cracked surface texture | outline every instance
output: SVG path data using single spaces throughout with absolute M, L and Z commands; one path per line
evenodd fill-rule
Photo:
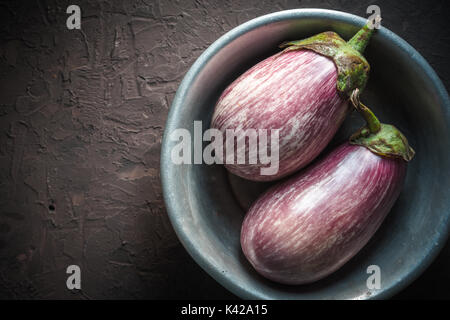
M 199 0 L 177 1 L 152 0 L 114 1 L 77 1 L 82 11 L 81 30 L 67 30 L 66 25 L 68 1 L 37 0 L 0 3 L 0 298 L 44 299 L 173 298 L 235 298 L 196 265 L 180 244 L 170 224 L 163 203 L 159 178 L 160 143 L 169 107 L 181 79 L 198 56 L 216 39 L 234 27 L 257 16 L 285 9 L 313 7 L 340 10 L 364 16 L 370 1 L 265 1 L 209 1 Z M 449 70 L 450 34 L 447 24 L 445 1 L 379 1 L 385 26 L 405 39 L 426 58 L 449 89 Z M 428 271 L 397 297 L 450 297 L 446 287 L 449 282 L 450 251 L 448 244 Z M 72 264 L 80 265 L 82 273 L 82 291 L 70 292 L 66 287 L 66 267 Z

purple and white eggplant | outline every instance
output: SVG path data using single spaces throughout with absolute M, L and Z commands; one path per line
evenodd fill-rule
M 400 193 L 405 178 L 407 163 L 414 154 L 405 137 L 393 126 L 380 124 L 368 108 L 361 104 L 359 108 L 368 121 L 368 125 L 351 137 L 349 142 L 338 147 L 322 159 L 286 181 L 271 188 L 252 205 L 243 222 L 241 233 L 241 244 L 244 254 L 256 270 L 265 277 L 277 282 L 287 284 L 302 284 L 314 282 L 330 274 L 339 268 L 357 253 L 371 238 L 389 212 Z
M 271 175 L 261 175 L 261 168 L 266 167 L 260 160 L 255 164 L 248 161 L 244 163 L 225 163 L 226 168 L 233 173 L 247 179 L 259 181 L 267 181 L 279 179 L 307 165 L 324 149 L 339 128 L 349 111 L 348 100 L 351 91 L 357 88 L 362 89 L 366 83 L 370 66 L 362 55 L 373 31 L 365 26 L 347 43 L 334 32 L 325 32 L 303 40 L 288 42 L 281 45 L 285 49 L 257 64 L 247 71 L 226 88 L 217 102 L 210 127 L 220 130 L 225 135 L 227 129 L 236 130 L 261 129 L 270 130 L 277 129 L 279 134 L 279 151 L 278 173 Z M 248 145 L 245 151 L 246 159 L 250 158 Z

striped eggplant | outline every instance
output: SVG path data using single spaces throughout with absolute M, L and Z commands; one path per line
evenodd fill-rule
M 227 169 L 231 172 L 244 178 L 257 181 L 269 181 L 281 178 L 307 165 L 324 149 L 339 128 L 349 111 L 348 98 L 351 91 L 356 88 L 362 89 L 366 83 L 370 66 L 362 54 L 374 30 L 365 25 L 350 41 L 346 42 L 334 32 L 325 32 L 303 40 L 284 43 L 281 46 L 284 50 L 260 62 L 244 73 L 227 87 L 218 99 L 212 118 L 211 127 L 220 130 L 225 138 L 227 129 L 239 130 L 244 137 L 247 129 L 262 129 L 269 130 L 279 129 L 277 174 L 263 174 L 261 168 L 268 166 L 258 159 L 256 163 L 249 161 L 249 147 L 247 141 L 244 148 L 246 163 L 239 163 L 235 160 L 223 160 Z M 236 146 L 234 155 L 238 153 Z
M 350 138 L 350 142 L 345 143 L 314 164 L 284 182 L 274 186 L 265 193 L 254 203 L 245 217 L 241 231 L 241 244 L 243 252 L 258 273 L 271 280 L 286 284 L 304 284 L 313 282 L 330 274 L 339 268 L 357 253 L 369 240 L 378 228 L 398 197 L 405 178 L 407 163 L 414 156 L 414 151 L 410 148 L 406 139 L 395 127 L 377 122 L 376 118 L 366 109 L 366 117 L 371 117 L 369 124 Z

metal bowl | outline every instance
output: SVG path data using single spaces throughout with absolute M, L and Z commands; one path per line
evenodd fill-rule
M 201 267 L 226 288 L 238 296 L 251 299 L 352 299 L 387 298 L 398 292 L 421 274 L 432 261 L 445 243 L 449 229 L 450 201 L 449 117 L 450 104 L 447 92 L 436 74 L 420 54 L 401 38 L 384 28 L 377 31 L 366 50 L 365 55 L 372 68 L 368 86 L 361 97 L 373 109 L 382 122 L 394 124 L 405 134 L 416 151 L 416 157 L 410 162 L 405 186 L 396 204 L 371 241 L 352 259 L 338 271 L 322 280 L 310 285 L 290 286 L 274 283 L 257 274 L 242 254 L 239 240 L 241 223 L 249 205 L 268 184 L 253 183 L 231 176 L 221 165 L 177 165 L 171 162 L 171 150 L 179 142 L 170 140 L 170 133 L 176 128 L 187 128 L 193 135 L 193 121 L 202 120 L 204 130 L 208 129 L 216 100 L 224 88 L 247 69 L 262 59 L 276 52 L 278 44 L 286 40 L 301 39 L 323 31 L 334 30 L 347 40 L 367 21 L 363 18 L 342 12 L 318 9 L 301 9 L 278 12 L 260 17 L 238 26 L 214 42 L 197 60 L 186 75 L 175 96 L 168 118 L 163 139 L 161 161 L 161 175 L 165 202 L 173 226 L 182 244 Z M 351 114 L 325 152 L 343 141 L 362 124 L 359 115 Z M 378 265 L 381 271 L 381 289 L 368 289 L 366 282 L 369 276 L 366 269 L 371 265 Z

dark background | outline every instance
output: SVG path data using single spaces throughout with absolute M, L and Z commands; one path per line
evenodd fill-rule
M 236 298 L 212 279 L 191 259 L 179 242 L 170 224 L 163 203 L 159 178 L 160 143 L 169 107 L 180 81 L 198 56 L 216 39 L 237 25 L 263 14 L 291 8 L 327 8 L 365 16 L 368 4 L 381 6 L 382 24 L 406 40 L 421 53 L 436 71 L 448 90 L 450 63 L 450 31 L 447 25 L 449 11 L 445 1 L 268 1 L 261 0 L 223 1 L 50 1 L 41 0 L 0 2 L 0 298 L 7 299 L 166 298 L 223 299 Z M 448 244 L 425 274 L 395 298 L 450 298 L 450 248 Z M 66 267 L 72 264 L 80 265 L 82 274 L 82 291 L 70 292 L 66 287 Z M 78 4 L 82 11 L 81 31 L 66 29 L 66 9 L 69 4 Z

